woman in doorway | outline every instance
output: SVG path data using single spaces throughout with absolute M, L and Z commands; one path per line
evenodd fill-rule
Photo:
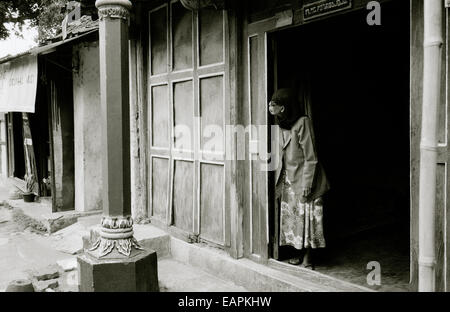
M 276 196 L 280 209 L 279 246 L 289 245 L 300 251 L 304 251 L 301 267 L 314 269 L 311 249 L 326 247 L 323 232 L 323 205 L 322 196 L 330 189 L 324 170 L 318 161 L 315 146 L 312 123 L 310 119 L 305 113 L 305 105 L 297 100 L 296 95 L 291 89 L 279 89 L 274 94 L 269 104 L 269 111 L 275 118 L 275 122 L 280 128 L 280 162 L 276 171 Z M 296 265 L 300 264 L 300 255 L 289 260 L 290 264 Z

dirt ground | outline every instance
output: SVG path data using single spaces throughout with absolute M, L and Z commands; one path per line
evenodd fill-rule
M 19 279 L 28 279 L 31 271 L 49 266 L 56 263 L 56 261 L 70 258 L 72 256 L 55 250 L 51 245 L 51 242 L 46 235 L 36 230 L 30 222 L 25 218 L 18 217 L 14 211 L 1 206 L 0 208 L 0 290 L 4 290 L 11 281 Z
M 74 256 L 57 251 L 51 246 L 51 242 L 48 238 L 48 234 L 44 233 L 37 223 L 20 212 L 19 210 L 6 208 L 3 204 L 4 200 L 8 199 L 8 195 L 12 188 L 5 180 L 0 179 L 0 291 L 4 290 L 11 281 L 18 279 L 28 279 L 30 271 L 46 267 L 56 263 L 56 261 L 70 258 Z

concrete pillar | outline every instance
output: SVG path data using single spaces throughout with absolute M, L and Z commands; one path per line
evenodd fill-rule
M 101 223 L 100 237 L 89 251 L 78 258 L 80 277 L 80 291 L 158 291 L 158 286 L 156 252 L 142 249 L 133 236 L 133 221 L 131 217 L 130 176 L 130 133 L 129 102 L 128 21 L 132 4 L 127 0 L 96 0 L 96 6 L 99 12 L 100 82 L 101 106 L 101 115 L 99 120 L 102 130 L 101 144 L 102 148 L 103 204 L 103 217 Z

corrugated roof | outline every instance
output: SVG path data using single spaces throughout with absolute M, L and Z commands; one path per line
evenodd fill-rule
M 30 54 L 30 50 L 24 52 L 14 55 L 8 55 L 2 58 L 0 58 L 0 64 L 5 63 L 20 57 L 25 56 Z
M 5 63 L 10 61 L 27 55 L 34 54 L 40 54 L 72 41 L 88 35 L 94 32 L 98 32 L 98 20 L 94 21 L 92 19 L 90 16 L 82 16 L 79 20 L 72 23 L 68 24 L 67 29 L 67 36 L 65 40 L 62 40 L 62 35 L 55 37 L 60 40 L 51 42 L 48 44 L 35 47 L 25 52 L 18 54 L 14 55 L 10 55 L 0 58 L 0 64 Z
M 97 29 L 92 29 L 75 36 L 73 36 L 67 39 L 59 41 L 43 46 L 40 47 L 36 47 L 30 50 L 29 51 L 30 54 L 40 54 L 48 51 L 67 43 L 81 38 L 98 31 Z

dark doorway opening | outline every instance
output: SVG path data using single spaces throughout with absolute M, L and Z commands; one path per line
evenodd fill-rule
M 410 179 L 409 78 L 409 8 L 407 3 L 393 1 L 382 4 L 382 26 L 369 26 L 366 21 L 368 11 L 364 10 L 344 14 L 274 33 L 270 35 L 269 57 L 269 94 L 276 88 L 309 86 L 311 94 L 309 112 L 313 121 L 318 155 L 330 181 L 331 189 L 324 199 L 324 230 L 328 248 L 316 252 L 317 271 L 381 291 L 408 290 L 409 280 Z M 377 261 L 381 267 L 381 286 L 371 286 L 367 284 L 367 263 Z M 282 261 L 289 257 L 290 249 L 280 254 Z
M 17 112 L 8 113 L 8 129 L 9 155 L 9 176 L 18 178 L 23 179 L 25 172 L 25 166 L 23 140 L 23 134 L 22 113 Z

